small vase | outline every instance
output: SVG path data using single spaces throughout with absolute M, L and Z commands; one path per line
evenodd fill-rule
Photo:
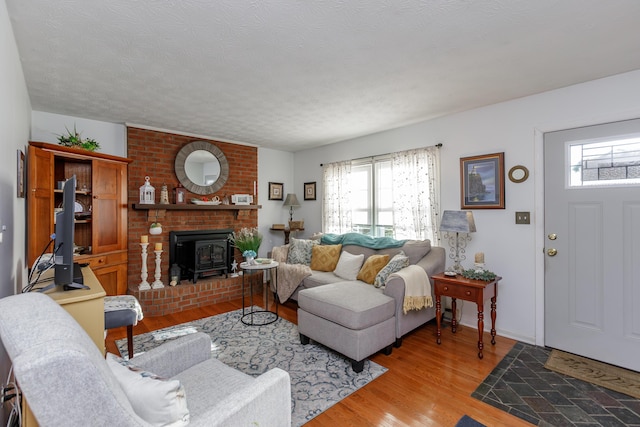
M 152 227 L 149 229 L 149 233 L 153 235 L 158 235 L 162 233 L 162 227 Z
M 253 257 L 246 257 L 245 260 L 248 265 L 254 265 L 255 263 L 255 258 Z

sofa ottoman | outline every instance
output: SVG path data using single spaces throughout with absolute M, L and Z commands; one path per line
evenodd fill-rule
M 395 300 L 370 285 L 358 282 L 347 281 L 334 283 L 300 291 L 298 295 L 298 327 L 302 344 L 308 344 L 311 339 L 332 349 L 352 359 L 352 367 L 355 372 L 362 372 L 364 365 L 364 360 L 371 355 L 383 349 L 387 355 L 391 354 L 392 346 L 395 341 Z

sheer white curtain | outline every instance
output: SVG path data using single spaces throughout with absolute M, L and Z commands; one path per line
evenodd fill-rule
M 323 165 L 323 211 L 322 220 L 323 232 L 339 234 L 347 233 L 352 231 L 352 220 L 351 193 L 349 183 L 349 178 L 351 171 L 351 161 L 345 161 Z
M 391 154 L 393 199 L 392 209 L 393 215 L 394 239 L 429 239 L 434 245 L 438 244 L 438 218 L 440 210 L 440 150 L 434 146 Z M 352 231 L 352 198 L 350 186 L 351 161 L 326 164 L 323 171 L 323 231 L 327 233 L 343 234 Z
M 428 239 L 434 244 L 438 243 L 437 229 L 440 201 L 439 179 L 440 173 L 440 155 L 439 150 L 436 146 L 412 150 L 392 154 L 393 206 L 394 238 L 399 239 Z

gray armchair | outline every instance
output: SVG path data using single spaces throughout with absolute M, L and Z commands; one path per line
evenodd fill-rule
M 40 426 L 144 426 L 149 425 L 136 414 L 121 387 L 101 353 L 79 324 L 62 308 L 48 296 L 35 293 L 27 293 L 0 299 L 0 338 L 11 360 L 17 381 Z M 211 356 L 211 340 L 206 334 L 198 333 L 179 338 L 131 359 L 132 364 L 166 378 L 179 379 L 185 387 L 191 426 L 283 426 L 291 424 L 291 400 L 290 379 L 288 373 L 276 368 L 254 378 L 227 366 Z

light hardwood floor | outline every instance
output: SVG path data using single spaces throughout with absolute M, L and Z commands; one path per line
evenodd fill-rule
M 530 424 L 471 397 L 471 394 L 515 344 L 514 340 L 497 336 L 495 346 L 491 345 L 489 333 L 484 335 L 484 357 L 481 361 L 477 356 L 477 329 L 461 326 L 455 335 L 451 335 L 451 329 L 447 327 L 442 331 L 442 345 L 437 345 L 435 341 L 435 322 L 430 322 L 404 337 L 402 346 L 394 349 L 389 357 L 379 352 L 370 359 L 389 369 L 386 373 L 324 412 L 305 425 L 311 427 L 367 426 L 453 426 L 465 414 L 488 426 L 530 426 Z M 242 308 L 240 299 L 160 317 L 145 318 L 134 329 L 134 335 Z M 107 351 L 118 354 L 114 340 L 126 338 L 126 328 L 110 329 L 106 341 Z M 297 324 L 297 306 L 295 302 L 289 302 L 279 307 L 280 316 Z M 498 305 L 497 323 L 501 322 Z

